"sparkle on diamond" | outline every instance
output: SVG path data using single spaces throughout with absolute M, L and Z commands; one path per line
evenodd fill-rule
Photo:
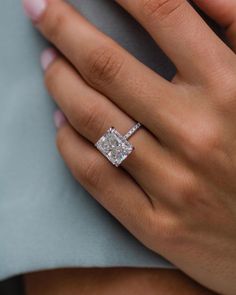
M 96 147 L 102 152 L 102 154 L 108 158 L 108 160 L 112 162 L 112 164 L 118 167 L 128 156 L 133 150 L 133 146 L 115 129 L 114 128 L 110 128 L 102 138 L 96 143 Z

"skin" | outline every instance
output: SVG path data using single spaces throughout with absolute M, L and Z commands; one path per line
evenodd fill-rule
M 177 69 L 177 74 L 171 82 L 165 80 L 137 60 L 112 40 L 99 31 L 70 6 L 61 0 L 48 0 L 46 10 L 34 19 L 34 23 L 38 29 L 58 50 L 58 55 L 45 71 L 46 86 L 67 119 L 59 128 L 57 136 L 58 149 L 74 176 L 94 198 L 116 217 L 123 225 L 147 247 L 167 258 L 186 274 L 204 286 L 222 294 L 232 295 L 236 294 L 236 185 L 235 181 L 236 169 L 236 32 L 236 0 L 221 0 L 195 1 L 202 9 L 224 27 L 229 41 L 229 47 L 219 39 L 185 0 L 135 0 L 120 0 L 116 1 L 139 21 L 174 63 Z M 119 169 L 113 167 L 92 145 L 113 125 L 124 135 L 135 122 L 140 121 L 145 127 L 129 140 L 137 148 Z
M 26 295 L 82 295 L 89 295 L 93 294 L 100 295 L 127 295 L 141 295 L 145 294 L 154 295 L 209 295 L 216 294 L 199 285 L 179 271 L 158 269 L 157 270 L 139 269 L 121 269 L 123 268 L 111 269 L 66 269 L 30 274 L 25 277 L 25 287 Z

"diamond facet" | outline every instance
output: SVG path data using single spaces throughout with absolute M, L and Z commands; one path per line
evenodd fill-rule
M 110 128 L 98 141 L 95 145 L 97 148 L 111 163 L 117 167 L 124 161 L 133 150 L 133 145 L 128 142 L 125 137 L 120 134 L 115 128 Z

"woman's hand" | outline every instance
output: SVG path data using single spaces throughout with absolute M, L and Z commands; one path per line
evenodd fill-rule
M 193 278 L 207 287 L 224 294 L 236 294 L 236 113 L 236 57 L 234 51 L 236 47 L 236 2 L 232 0 L 194 1 L 226 29 L 232 50 L 218 38 L 185 0 L 116 0 L 144 26 L 177 67 L 177 74 L 170 83 L 141 63 L 109 38 L 100 32 L 67 4 L 61 0 L 25 0 L 25 9 L 44 36 L 54 44 L 63 56 L 51 50 L 44 52 L 42 59 L 47 87 L 69 122 L 65 122 L 61 114 L 57 113 L 55 118 L 59 128 L 57 140 L 59 150 L 77 180 L 132 233 L 148 247 L 164 256 Z M 123 169 L 114 168 L 92 145 L 113 125 L 123 135 L 133 126 L 135 120 L 146 126 L 129 140 L 137 148 L 122 165 Z

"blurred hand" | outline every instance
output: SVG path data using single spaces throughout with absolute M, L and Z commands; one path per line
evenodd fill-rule
M 179 271 L 175 270 L 159 269 L 124 268 L 101 268 L 89 269 L 65 269 L 28 274 L 25 278 L 25 289 L 26 295 L 80 295 L 137 295 L 142 295 L 144 294 L 153 295 L 211 295 L 215 294 L 204 288 L 193 281 Z

